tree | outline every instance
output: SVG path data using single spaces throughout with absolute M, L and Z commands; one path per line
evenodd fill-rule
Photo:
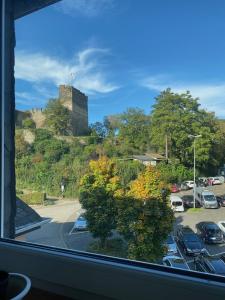
M 112 230 L 115 229 L 116 204 L 113 196 L 114 192 L 118 189 L 119 185 L 119 179 L 115 172 L 115 165 L 113 161 L 105 157 L 103 157 L 96 161 L 90 161 L 89 165 L 89 169 L 86 175 L 82 176 L 80 187 L 80 200 L 82 207 L 86 210 L 85 214 L 88 224 L 89 229 L 93 235 L 95 237 L 99 238 L 101 242 L 101 246 L 104 248 L 105 247 L 106 239 L 112 235 Z
M 136 108 L 129 108 L 127 111 L 120 115 L 120 122 L 118 126 L 118 138 L 120 142 L 123 146 L 124 152 L 136 153 L 145 152 L 148 148 L 149 141 L 150 125 L 150 117 L 146 115 L 143 110 Z
M 217 126 L 215 117 L 213 113 L 209 113 L 202 109 L 200 109 L 200 105 L 198 102 L 198 98 L 193 98 L 189 92 L 181 94 L 173 93 L 169 88 L 160 94 L 156 99 L 156 103 L 153 107 L 151 118 L 151 131 L 150 135 L 151 139 L 151 143 L 158 152 L 165 152 L 165 140 L 167 135 L 168 140 L 169 152 L 170 157 L 179 159 L 181 163 L 188 167 L 193 166 L 193 141 L 188 135 L 202 135 L 202 137 L 196 140 L 196 163 L 199 168 L 206 169 L 211 158 L 210 154 L 212 150 L 214 142 L 216 138 Z
M 46 108 L 44 111 L 44 113 L 46 117 L 45 125 L 49 128 L 57 135 L 66 135 L 71 133 L 71 114 L 68 108 L 64 107 L 58 99 L 51 99 L 47 104 Z
M 117 226 L 119 233 L 123 235 L 128 245 L 128 254 L 129 258 L 138 260 L 149 261 L 155 261 L 159 258 L 162 257 L 165 251 L 163 244 L 167 237 L 173 226 L 174 216 L 163 195 L 162 190 L 166 185 L 161 180 L 160 173 L 153 167 L 147 167 L 143 172 L 139 174 L 138 178 L 130 183 L 130 189 L 125 196 L 119 197 L 117 201 L 118 205 Z

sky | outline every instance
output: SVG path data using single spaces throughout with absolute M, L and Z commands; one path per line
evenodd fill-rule
M 16 21 L 16 61 L 15 66 L 16 88 L 16 108 L 23 110 L 44 107 L 49 98 L 56 98 L 58 94 L 58 84 L 71 84 L 86 94 L 89 100 L 89 123 L 103 120 L 104 116 L 121 113 L 130 107 L 139 107 L 149 114 L 156 97 L 160 92 L 169 87 L 175 92 L 181 93 L 189 90 L 194 97 L 198 97 L 202 107 L 208 111 L 214 111 L 218 118 L 225 118 L 225 0 L 87 0 L 64 0 Z

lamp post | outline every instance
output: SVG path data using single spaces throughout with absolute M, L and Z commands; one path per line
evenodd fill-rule
M 193 199 L 194 201 L 193 206 L 195 209 L 196 205 L 196 182 L 195 184 L 196 180 L 195 181 L 196 177 L 196 155 L 195 146 L 195 142 L 196 138 L 199 138 L 203 136 L 201 135 L 188 135 L 189 138 L 193 138 L 194 140 L 194 168 L 193 166 L 194 170 L 194 181 L 193 194 L 194 192 Z

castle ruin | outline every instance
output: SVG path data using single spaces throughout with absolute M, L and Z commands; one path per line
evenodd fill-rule
M 72 86 L 66 85 L 59 85 L 59 99 L 62 105 L 69 109 L 71 115 L 72 135 L 76 136 L 80 136 L 88 134 L 88 97 L 83 93 L 77 89 Z M 32 109 L 24 112 L 22 111 L 16 110 L 16 114 L 15 117 L 16 121 L 16 125 L 21 127 L 24 119 L 31 118 L 35 122 L 36 128 L 44 128 L 45 120 L 45 116 L 42 109 L 36 109 Z

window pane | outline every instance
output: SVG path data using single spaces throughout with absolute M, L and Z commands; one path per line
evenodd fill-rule
M 221 8 L 215 8 L 214 4 L 195 4 L 187 3 L 184 11 L 183 5 L 167 4 L 163 1 L 121 1 L 80 1 L 64 1 L 18 20 L 16 24 L 17 41 L 15 74 L 16 80 L 16 132 L 15 136 L 16 154 L 16 187 L 17 197 L 16 238 L 32 243 L 126 258 L 136 260 L 163 264 L 163 258 L 170 256 L 169 260 L 174 268 L 205 270 L 204 265 L 215 265 L 221 274 L 225 266 L 224 224 L 225 220 L 224 148 L 225 144 L 225 113 L 221 103 L 224 94 L 223 61 L 225 42 L 220 38 L 225 26 L 218 27 L 219 22 L 223 23 L 224 17 Z M 210 20 L 206 19 L 202 13 L 202 5 L 208 12 L 215 11 Z M 216 261 L 209 260 L 211 256 L 220 258 Z

